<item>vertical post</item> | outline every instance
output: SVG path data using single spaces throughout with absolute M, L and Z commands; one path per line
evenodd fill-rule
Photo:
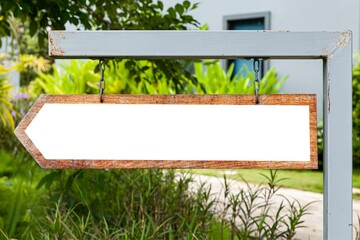
M 338 41 L 335 50 L 329 54 L 324 61 L 323 74 L 324 108 L 324 202 L 324 239 L 352 239 L 352 171 L 352 55 L 351 32 L 344 32 L 343 41 Z

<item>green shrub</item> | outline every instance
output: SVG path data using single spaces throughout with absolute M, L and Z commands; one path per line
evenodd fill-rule
M 321 122 L 319 122 L 317 126 L 317 136 L 318 154 L 318 171 L 323 171 L 323 148 L 324 150 L 323 141 L 323 123 Z
M 308 214 L 308 208 L 311 204 L 311 202 L 303 206 L 296 200 L 291 200 L 285 196 L 277 194 L 280 188 L 279 183 L 285 179 L 279 179 L 276 171 L 270 170 L 269 175 L 262 175 L 266 180 L 266 185 L 250 186 L 244 178 L 240 179 L 246 183 L 246 188 L 239 188 L 237 192 L 233 190 L 232 183 L 227 180 L 224 174 L 223 201 L 220 213 L 221 227 L 223 233 L 227 226 L 232 231 L 228 239 L 294 239 L 296 232 L 298 228 L 304 227 L 304 223 L 302 219 L 304 215 Z M 277 201 L 281 203 L 276 204 L 274 200 L 275 197 L 281 197 Z
M 0 149 L 0 239 L 27 239 L 35 228 L 34 224 L 34 218 L 42 217 L 42 210 L 40 205 L 42 196 L 44 195 L 43 191 L 36 189 L 37 184 L 45 174 L 37 165 L 30 155 L 22 151 L 18 151 L 17 153 L 2 151 Z
M 93 88 L 89 84 L 95 82 L 99 80 L 99 75 L 94 72 L 96 62 L 90 61 L 71 60 L 69 61 L 65 61 L 60 64 L 60 68 L 53 64 L 51 73 L 46 73 L 40 72 L 34 81 L 30 82 L 28 89 L 30 94 L 35 97 L 42 93 L 49 94 L 75 94 L 94 93 Z
M 124 170 L 118 171 L 80 170 L 78 171 L 63 171 L 53 172 L 50 198 L 52 203 L 56 203 L 57 208 L 49 208 L 46 212 L 46 218 L 39 222 L 40 236 L 43 232 L 51 239 L 58 238 L 71 239 L 78 239 L 84 236 L 100 239 L 108 238 L 114 239 L 206 239 L 211 224 L 214 220 L 214 214 L 209 211 L 214 202 L 208 201 L 204 198 L 205 190 L 201 189 L 195 193 L 189 192 L 189 184 L 192 179 L 188 176 L 176 177 L 175 171 L 149 170 Z
M 190 191 L 191 176 L 187 174 L 177 174 L 172 170 L 168 171 L 156 170 L 131 170 L 113 171 L 79 170 L 77 171 L 57 171 L 50 174 L 52 179 L 50 189 L 51 207 L 45 210 L 45 218 L 40 218 L 36 221 L 37 227 L 33 235 L 44 239 L 190 239 L 293 239 L 298 228 L 304 227 L 302 219 L 304 215 L 308 214 L 308 205 L 302 206 L 298 201 L 289 199 L 277 193 L 280 188 L 278 184 L 280 180 L 276 171 L 270 171 L 269 176 L 264 176 L 268 184 L 251 187 L 240 188 L 234 191 L 226 177 L 222 195 L 214 195 L 210 186 L 200 183 Z M 282 202 L 276 206 L 273 197 L 280 197 Z
M 232 78 L 233 64 L 226 73 L 217 61 L 213 62 L 198 62 L 194 63 L 195 72 L 191 79 L 181 81 L 182 85 L 176 87 L 174 81 L 168 81 L 164 75 L 157 74 L 152 62 L 146 61 L 137 61 L 136 63 L 142 71 L 135 75 L 127 68 L 129 61 L 125 60 L 107 66 L 105 72 L 105 79 L 106 83 L 105 94 L 122 94 L 126 93 L 135 94 L 173 94 L 177 93 L 176 88 L 181 88 L 183 93 L 187 93 L 200 94 L 204 93 L 213 94 L 254 94 L 253 84 L 254 74 L 250 72 L 247 76 L 236 75 Z M 100 73 L 93 72 L 98 63 L 95 61 L 89 61 L 69 60 L 71 61 L 62 62 L 59 67 L 53 65 L 53 73 L 41 73 L 34 81 L 30 83 L 29 90 L 32 96 L 36 96 L 41 93 L 52 94 L 71 94 L 92 93 L 97 94 L 99 91 L 99 85 Z M 260 93 L 277 93 L 287 77 L 285 77 L 279 80 L 276 75 L 276 71 L 273 67 L 265 75 L 261 81 Z M 197 80 L 193 81 L 194 76 Z M 183 78 L 187 76 L 180 76 Z
M 352 83 L 353 89 L 353 97 L 352 101 L 353 105 L 353 137 L 353 163 L 355 168 L 360 169 L 360 56 L 358 56 L 358 61 L 356 65 L 354 66 L 353 71 L 353 79 Z

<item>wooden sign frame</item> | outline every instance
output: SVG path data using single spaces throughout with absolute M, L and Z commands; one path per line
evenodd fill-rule
M 118 168 L 251 168 L 292 169 L 316 169 L 318 165 L 317 156 L 317 129 L 316 96 L 313 94 L 275 94 L 273 95 L 259 95 L 260 105 L 305 105 L 309 106 L 310 140 L 310 161 L 233 161 L 225 160 L 227 161 L 179 160 L 74 160 L 62 159 L 50 160 L 46 159 L 29 138 L 25 132 L 26 129 L 43 106 L 47 103 L 80 104 L 99 104 L 99 95 L 41 95 L 23 119 L 16 129 L 15 133 L 19 140 L 35 159 L 42 168 L 90 168 L 95 169 Z M 103 103 L 114 104 L 171 104 L 232 105 L 254 105 L 255 99 L 254 95 L 103 95 Z

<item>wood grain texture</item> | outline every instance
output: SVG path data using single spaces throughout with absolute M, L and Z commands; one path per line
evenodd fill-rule
M 118 168 L 218 168 L 222 169 L 231 168 L 251 168 L 274 169 L 315 169 L 318 167 L 317 150 L 317 124 L 316 101 L 316 95 L 312 94 L 276 94 L 272 95 L 260 95 L 260 105 L 298 105 L 309 106 L 310 126 L 310 161 L 275 161 L 255 161 L 220 161 L 204 161 L 194 160 L 190 161 L 178 160 L 75 160 L 49 160 L 44 157 L 25 133 L 26 129 L 45 103 L 84 104 L 90 104 L 99 103 L 99 95 L 41 95 L 23 119 L 15 130 L 15 134 L 23 145 L 31 154 L 41 167 L 46 168 L 58 169 L 65 168 L 90 168 L 95 169 Z M 108 104 L 182 104 L 225 105 L 251 105 L 255 104 L 255 99 L 254 95 L 103 95 L 103 103 Z

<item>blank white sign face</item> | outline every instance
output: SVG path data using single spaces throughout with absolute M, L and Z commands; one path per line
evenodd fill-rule
M 45 159 L 102 160 L 218 160 L 274 161 L 310 161 L 310 145 L 309 106 L 291 105 L 186 105 L 164 104 L 65 104 L 45 103 L 25 131 L 30 139 L 43 155 Z

